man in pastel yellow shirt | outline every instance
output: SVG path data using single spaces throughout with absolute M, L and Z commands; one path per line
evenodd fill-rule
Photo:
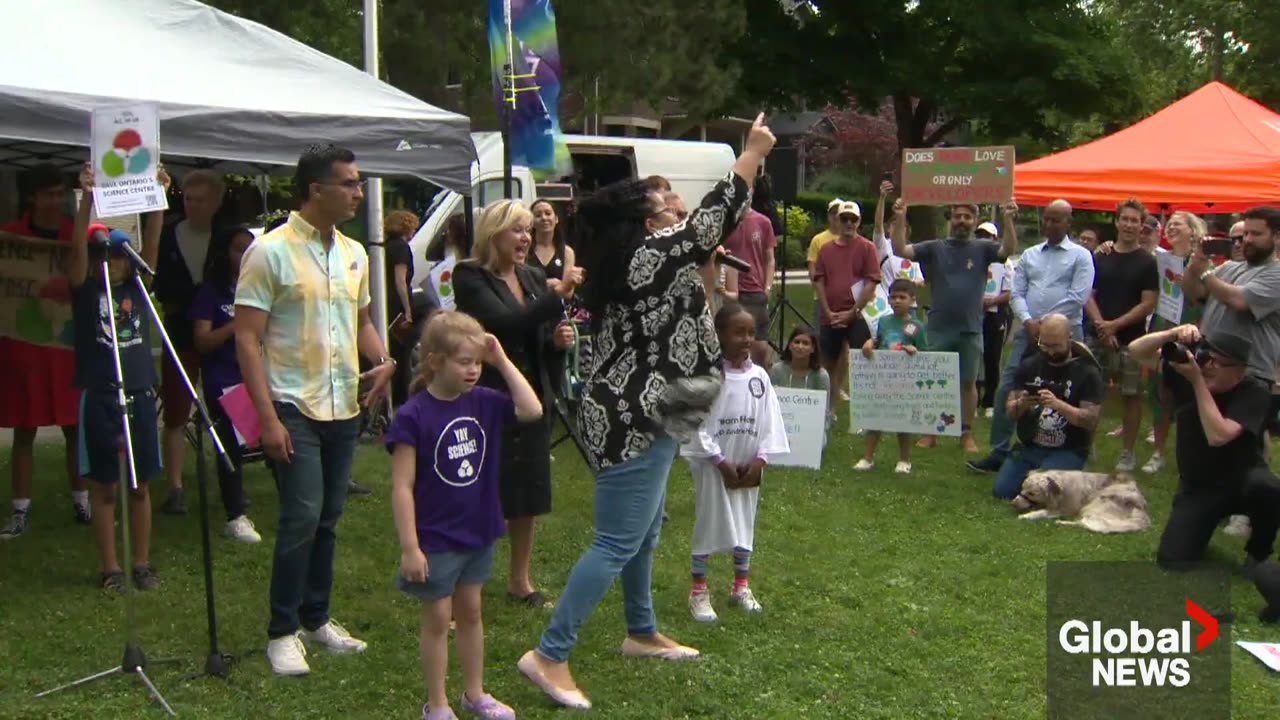
M 360 381 L 366 378 L 372 386 L 363 402 L 380 402 L 396 369 L 369 317 L 369 259 L 360 244 L 336 231 L 336 224 L 354 217 L 363 197 L 359 173 L 351 151 L 330 146 L 310 146 L 298 160 L 294 188 L 303 205 L 284 224 L 253 242 L 243 255 L 236 292 L 235 315 L 237 359 L 260 421 L 262 446 L 275 477 L 280 499 L 280 515 L 271 576 L 268 659 L 275 674 L 298 675 L 309 673 L 302 642 L 340 655 L 364 652 L 366 646 L 328 616 L 337 525 L 345 502 L 361 414 Z M 362 379 L 357 359 L 361 353 L 376 365 Z

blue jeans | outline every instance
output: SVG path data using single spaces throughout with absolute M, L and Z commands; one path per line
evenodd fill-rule
M 271 639 L 294 634 L 301 627 L 312 630 L 327 624 L 336 540 L 336 527 L 345 503 L 360 419 L 321 422 L 305 417 L 293 404 L 275 403 L 276 413 L 291 437 L 294 453 L 289 463 L 271 463 L 279 495 L 280 515 L 274 551 L 270 590 L 271 618 L 267 633 Z
M 595 535 L 592 543 L 573 569 L 547 628 L 538 644 L 537 653 L 554 662 L 565 662 L 576 643 L 579 628 L 604 597 L 616 577 L 621 576 L 625 618 L 629 635 L 650 635 L 656 633 L 656 621 L 651 600 L 651 578 L 654 552 L 658 544 L 668 477 L 678 449 L 677 441 L 662 435 L 643 453 L 625 462 L 600 471 L 596 478 L 594 503 Z
M 1006 456 L 998 472 L 992 494 L 999 499 L 1010 499 L 1017 496 L 1028 474 L 1035 470 L 1082 470 L 1086 464 L 1087 456 L 1074 451 L 1061 449 L 1049 449 L 1037 447 L 1022 447 Z
M 1010 346 L 1008 359 L 1002 371 L 993 406 L 993 420 L 990 433 L 991 455 L 1001 459 L 1009 454 L 1016 424 L 1014 420 L 1008 417 L 1005 409 L 1008 396 L 1013 389 L 1014 377 L 1027 349 L 1029 340 L 1026 330 L 1015 320 L 1015 325 Z M 1073 340 L 1080 341 L 1082 337 L 1082 329 L 1078 327 L 1073 329 Z

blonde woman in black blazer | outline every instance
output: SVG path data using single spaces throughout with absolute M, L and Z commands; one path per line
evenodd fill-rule
M 504 351 L 543 400 L 543 408 L 552 408 L 553 383 L 562 373 L 565 349 L 573 342 L 573 330 L 565 319 L 563 300 L 571 298 L 582 278 L 580 269 L 568 268 L 564 281 L 551 290 L 542 271 L 525 264 L 532 249 L 532 213 L 517 201 L 501 200 L 487 206 L 480 217 L 471 258 L 456 265 L 453 280 L 457 309 L 474 317 L 500 341 Z M 500 482 L 500 494 L 511 540 L 511 565 L 507 591 L 512 598 L 533 607 L 550 607 L 546 598 L 534 585 L 530 575 L 535 517 L 551 511 L 550 444 L 550 420 L 546 414 L 539 422 L 509 425 L 502 438 Z M 479 384 L 508 393 L 506 384 L 497 372 L 485 365 Z

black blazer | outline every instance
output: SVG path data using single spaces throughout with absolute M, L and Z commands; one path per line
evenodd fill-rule
M 485 329 L 499 340 L 507 356 L 526 378 L 547 407 L 546 396 L 558 391 L 563 370 L 564 353 L 556 350 L 553 341 L 554 330 L 564 315 L 564 307 L 560 298 L 548 289 L 542 270 L 525 265 L 517 265 L 515 272 L 525 295 L 525 303 L 521 306 L 504 280 L 472 261 L 457 263 L 452 276 L 457 309 L 474 317 Z M 509 393 L 509 389 L 497 369 L 485 364 L 480 381 L 482 385 Z

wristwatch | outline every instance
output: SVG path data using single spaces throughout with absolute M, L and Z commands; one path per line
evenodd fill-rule
M 394 358 L 385 356 L 380 358 L 377 364 L 379 366 L 385 365 L 389 363 L 394 368 L 398 366 Z
M 1203 283 L 1206 279 L 1206 278 L 1215 273 L 1215 269 L 1212 268 L 1207 269 L 1199 275 L 1199 281 Z

